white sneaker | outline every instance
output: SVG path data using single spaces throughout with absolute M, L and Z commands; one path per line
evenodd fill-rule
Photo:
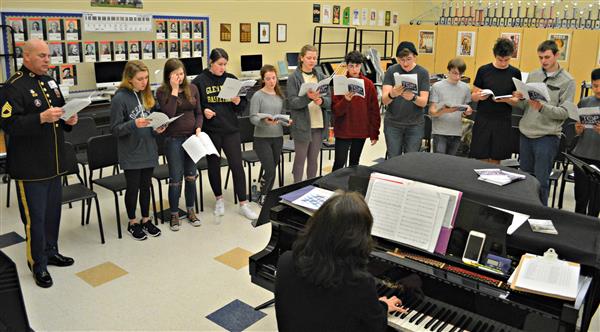
M 220 198 L 222 199 L 217 199 L 216 202 L 214 211 L 214 215 L 219 216 L 223 216 L 225 213 L 224 199 Z
M 240 214 L 250 220 L 254 220 L 258 219 L 258 215 L 250 208 L 249 204 L 243 204 L 245 205 L 240 205 L 239 212 Z

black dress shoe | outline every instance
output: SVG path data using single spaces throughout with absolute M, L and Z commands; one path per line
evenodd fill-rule
M 33 274 L 36 284 L 40 287 L 44 288 L 48 288 L 52 286 L 53 285 L 53 281 L 51 276 L 50 275 L 47 270 L 46 270 Z
M 73 265 L 74 263 L 74 259 L 69 257 L 64 256 L 58 253 L 56 254 L 48 257 L 47 261 L 47 265 L 51 265 L 63 267 Z

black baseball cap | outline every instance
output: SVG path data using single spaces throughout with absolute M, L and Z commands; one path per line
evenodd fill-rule
M 396 56 L 399 56 L 400 52 L 404 49 L 408 49 L 409 51 L 415 55 L 418 55 L 418 53 L 415 46 L 412 42 L 406 41 L 402 41 L 398 46 L 396 52 Z

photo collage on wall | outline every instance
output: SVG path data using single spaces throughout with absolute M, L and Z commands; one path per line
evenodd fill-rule
M 374 9 L 364 8 L 352 8 L 349 6 L 322 4 L 313 4 L 312 11 L 312 22 L 315 23 L 339 25 L 348 26 L 358 26 L 362 25 L 367 26 L 399 26 L 399 12 L 394 12 Z
M 205 22 L 201 20 L 167 19 L 155 20 L 156 42 L 155 53 L 155 59 L 174 58 L 202 57 L 204 54 L 204 36 Z M 154 47 L 146 41 L 143 47 L 145 60 L 150 53 L 150 49 Z

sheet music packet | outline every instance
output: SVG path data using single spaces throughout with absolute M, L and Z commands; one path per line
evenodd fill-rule
M 224 83 L 221 87 L 218 97 L 224 99 L 231 99 L 237 96 L 246 96 L 247 92 L 258 82 L 255 80 L 240 80 L 228 77 L 227 77 Z
M 307 214 L 307 215 L 312 216 L 322 205 L 326 201 L 335 194 L 335 192 L 310 185 L 281 196 L 281 202 Z
M 219 156 L 219 154 L 211 140 L 209 136 L 205 132 L 201 132 L 199 136 L 193 135 L 188 138 L 182 145 L 182 146 L 191 159 L 196 163 L 203 157 L 207 155 L 212 154 Z
M 164 125 L 167 125 L 171 123 L 176 120 L 184 114 L 181 114 L 172 118 L 169 118 L 165 113 L 159 112 L 153 112 L 145 119 L 151 120 L 150 125 L 153 129 L 156 129 Z
M 334 95 L 344 95 L 349 92 L 353 92 L 356 96 L 365 97 L 365 91 L 364 80 L 359 78 L 348 77 L 341 75 L 335 75 L 333 78 L 333 83 Z
M 317 83 L 311 82 L 306 82 L 302 84 L 299 91 L 298 96 L 304 96 L 309 90 L 319 92 L 320 96 L 326 95 L 329 91 L 329 85 L 334 76 L 335 73 L 330 76 L 322 80 Z
M 491 95 L 494 100 L 504 99 L 507 98 L 511 98 L 512 96 L 512 94 L 505 95 L 495 96 L 494 92 L 490 89 L 483 89 L 479 91 L 482 96 Z
M 600 123 L 600 107 L 587 107 L 583 108 L 578 108 L 578 117 L 575 118 L 576 121 L 580 121 L 584 126 L 586 128 L 593 128 L 596 124 Z
M 539 82 L 529 83 L 525 83 L 522 81 L 513 77 L 512 79 L 515 85 L 517 91 L 521 92 L 526 100 L 540 100 L 546 102 L 550 102 L 550 97 L 548 89 L 546 84 Z
M 554 249 L 550 248 L 541 256 L 537 256 L 529 254 L 523 255 L 517 268 L 509 280 L 511 284 L 511 289 L 573 301 L 577 296 L 580 277 L 580 264 L 561 260 L 560 261 Z
M 61 117 L 61 119 L 67 121 L 71 117 L 79 112 L 84 109 L 92 103 L 92 97 L 99 94 L 98 91 L 95 91 L 87 97 L 83 98 L 74 98 L 69 100 L 66 104 L 62 106 L 64 113 Z
M 276 120 L 281 122 L 285 125 L 289 125 L 290 117 L 290 115 L 286 114 L 277 114 L 259 113 L 254 114 L 261 120 L 267 118 L 271 119 L 272 120 Z
M 416 74 L 400 74 L 396 72 L 393 76 L 395 77 L 394 78 L 395 86 L 401 86 L 406 90 L 412 91 L 414 93 L 418 95 L 419 94 L 418 87 L 418 75 Z
M 366 201 L 371 211 L 374 221 L 372 235 L 409 245 L 431 252 L 445 254 L 458 209 L 462 193 L 458 191 L 379 173 L 372 173 L 366 195 Z
M 469 105 L 463 104 L 457 104 L 445 103 L 441 103 L 437 105 L 437 111 L 439 111 L 445 107 L 450 108 L 456 108 L 456 111 L 460 112 L 464 112 L 468 110 Z

